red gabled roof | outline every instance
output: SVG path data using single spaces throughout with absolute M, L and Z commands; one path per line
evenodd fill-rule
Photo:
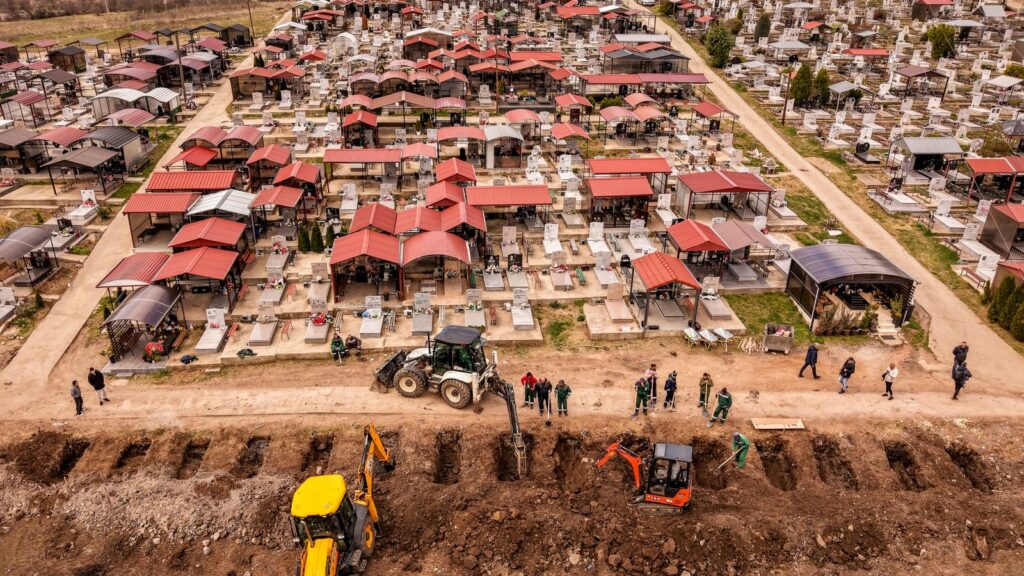
M 438 256 L 453 258 L 469 264 L 470 260 L 467 242 L 461 238 L 451 233 L 439 231 L 430 231 L 417 234 L 404 241 L 402 252 L 402 265 L 404 266 L 414 261 L 425 257 Z
M 152 281 L 157 281 L 187 274 L 217 280 L 225 280 L 238 256 L 237 252 L 207 247 L 202 247 L 173 254 L 155 275 Z
M 437 231 L 442 229 L 441 224 L 441 213 L 424 206 L 418 206 L 399 211 L 398 210 L 394 234 L 402 234 L 410 232 L 414 230 L 425 231 Z
M 222 52 L 227 50 L 228 46 L 226 43 L 216 38 L 208 37 L 196 42 L 195 45 L 216 52 Z
M 353 216 L 349 231 L 353 232 L 372 227 L 394 235 L 397 221 L 397 213 L 394 209 L 379 203 L 372 203 L 364 206 L 357 209 Z
M 109 272 L 97 286 L 99 288 L 124 288 L 139 287 L 151 284 L 154 276 L 165 263 L 171 255 L 161 252 L 138 252 L 125 257 Z
M 279 169 L 274 179 L 273 183 L 276 185 L 291 179 L 295 179 L 303 183 L 314 184 L 320 179 L 320 170 L 319 166 L 300 161 L 296 161 Z
M 534 111 L 526 109 L 513 109 L 504 113 L 504 117 L 507 122 L 511 124 L 521 124 L 527 122 L 540 122 L 541 119 L 538 113 Z
M 558 7 L 556 10 L 558 16 L 563 19 L 570 19 L 575 17 L 596 16 L 600 16 L 600 10 L 598 6 L 563 6 Z
M 266 161 L 281 166 L 288 164 L 291 158 L 291 153 L 290 149 L 273 143 L 272 145 L 264 146 L 254 151 L 245 164 L 250 165 L 260 161 Z
M 464 202 L 460 202 L 444 210 L 440 213 L 441 221 L 441 230 L 448 231 L 464 224 L 468 225 L 479 231 L 486 232 L 486 223 L 484 213 L 481 209 L 470 205 Z
M 889 51 L 881 48 L 850 48 L 843 51 L 844 54 L 855 56 L 870 57 L 889 57 Z
M 552 205 L 552 200 L 548 188 L 544 185 L 525 185 L 521 186 L 484 186 L 470 187 L 465 191 L 469 205 L 480 207 L 486 206 L 499 207 L 537 205 Z
M 167 245 L 172 248 L 196 248 L 204 246 L 226 246 L 235 247 L 242 236 L 246 227 L 245 223 L 232 221 L 217 217 L 213 217 L 184 225 Z
M 38 140 L 47 141 L 65 148 L 87 136 L 88 133 L 77 128 L 68 126 L 54 129 L 43 133 L 35 137 L 34 140 Z
M 693 193 L 721 193 L 744 192 L 770 192 L 774 189 L 758 176 L 749 172 L 719 171 L 715 171 L 684 174 L 679 176 L 679 181 L 689 188 Z
M 26 91 L 19 92 L 6 99 L 8 101 L 12 101 L 24 106 L 30 106 L 46 100 L 45 96 L 41 93 L 33 90 L 24 90 Z
M 651 197 L 654 193 L 646 176 L 636 176 L 634 177 L 599 178 L 587 178 L 586 182 L 594 198 L 623 197 Z
M 562 122 L 552 125 L 551 130 L 551 135 L 557 140 L 563 140 L 566 138 L 574 136 L 590 140 L 591 138 L 586 130 L 582 127 L 575 124 Z
M 154 172 L 151 176 L 150 180 L 146 187 L 147 192 L 156 192 L 193 191 L 213 192 L 232 188 L 238 174 L 235 170 L 204 170 L 196 171 Z
M 975 175 L 988 174 L 997 174 L 1002 175 L 1019 173 L 1017 168 L 1010 162 L 1008 158 L 970 158 L 965 161 Z
M 595 159 L 587 160 L 593 174 L 598 175 L 637 174 L 651 174 L 660 173 L 669 174 L 672 170 L 667 161 L 661 157 L 650 157 L 646 158 L 615 158 Z
M 699 290 L 701 286 L 682 261 L 677 258 L 667 255 L 661 252 L 654 252 L 636 259 L 632 262 L 635 272 L 642 282 L 645 288 L 650 291 L 672 283 L 679 283 Z
M 706 101 L 703 101 L 692 107 L 693 111 L 706 118 L 711 118 L 723 113 L 733 114 L 730 111 L 714 103 Z
M 401 156 L 403 159 L 415 157 L 420 157 L 437 158 L 438 154 L 436 144 L 429 144 L 421 142 L 417 143 L 408 144 L 402 148 Z
M 593 104 L 588 99 L 581 95 L 577 94 L 568 93 L 560 95 L 555 98 L 556 104 L 561 107 L 567 107 L 575 105 L 592 108 Z
M 1024 223 L 1024 205 L 1018 204 L 1003 204 L 992 207 L 992 210 L 1005 214 L 1018 223 Z
M 560 52 L 556 51 L 511 51 L 509 54 L 510 62 L 516 62 L 530 60 L 534 60 L 544 62 L 562 62 L 562 56 Z
M 303 193 L 302 189 L 285 186 L 275 186 L 275 187 L 263 189 L 257 194 L 250 206 L 250 208 L 260 207 L 269 205 L 290 208 L 294 208 L 298 205 Z
M 132 108 L 127 108 L 113 113 L 107 116 L 106 119 L 113 119 L 125 126 L 136 128 L 155 119 L 156 116 L 144 110 Z
M 667 232 L 677 247 L 684 252 L 729 251 L 728 247 L 711 227 L 692 219 L 688 219 L 674 224 L 667 228 Z
M 484 132 L 481 128 L 474 126 L 446 126 L 438 129 L 437 134 L 437 140 L 440 141 L 463 138 L 483 141 L 487 140 Z
M 342 127 L 347 127 L 353 124 L 359 123 L 367 126 L 374 127 L 378 126 L 378 116 L 367 110 L 358 110 L 345 116 L 342 122 Z
M 954 0 L 915 0 L 915 3 L 930 6 L 945 6 L 954 4 Z
M 360 256 L 366 256 L 397 264 L 401 263 L 401 251 L 399 238 L 368 229 L 364 229 L 335 239 L 332 249 L 330 264 L 333 265 L 353 259 Z
M 462 188 L 451 181 L 446 180 L 433 184 L 426 189 L 425 198 L 425 202 L 428 207 L 439 207 L 444 208 L 455 204 L 464 201 L 464 193 Z
M 170 161 L 164 164 L 164 166 L 172 165 L 181 162 L 194 166 L 204 167 L 218 155 L 218 151 L 202 146 L 195 146 L 184 150 Z
M 378 148 L 376 149 L 327 149 L 324 154 L 324 162 L 329 163 L 350 164 L 373 163 L 398 163 L 402 161 L 401 149 L 395 148 Z
M 476 182 L 477 178 L 474 167 L 470 164 L 457 158 L 453 158 L 437 164 L 435 171 L 436 181 L 441 182 L 445 181 L 462 182 Z
M 153 214 L 184 214 L 193 203 L 201 196 L 197 193 L 172 193 L 140 193 L 132 195 L 124 205 L 122 212 L 126 214 L 138 213 Z

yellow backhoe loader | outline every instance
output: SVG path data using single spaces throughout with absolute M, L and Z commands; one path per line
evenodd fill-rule
M 388 471 L 394 467 L 394 461 L 390 452 L 383 444 L 374 426 L 368 424 L 364 430 L 364 441 L 357 486 L 349 491 L 345 479 L 339 474 L 314 476 L 304 480 L 293 495 L 291 507 L 293 542 L 303 549 L 295 570 L 295 576 L 331 576 L 362 573 L 376 545 L 379 517 L 372 490 L 375 465 L 379 461 Z

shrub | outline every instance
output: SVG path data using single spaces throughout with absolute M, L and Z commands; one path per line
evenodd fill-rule
M 735 37 L 726 27 L 716 24 L 704 35 L 704 43 L 708 51 L 710 58 L 709 64 L 713 67 L 718 68 L 722 68 L 728 63 L 730 53 L 735 44 Z
M 826 68 L 821 68 L 814 77 L 812 89 L 812 98 L 821 105 L 826 104 L 830 98 L 830 92 L 829 88 L 831 83 L 829 74 Z
M 997 289 L 992 299 L 992 302 L 988 310 L 988 318 L 990 322 L 998 323 L 1003 308 L 1007 305 L 1008 301 L 1012 296 L 1015 286 L 1014 282 L 1012 278 L 1004 278 Z
M 311 227 L 310 240 L 310 250 L 315 253 L 323 253 L 324 249 L 324 241 L 319 225 L 315 224 Z
M 813 81 L 811 69 L 807 64 L 802 64 L 795 77 L 792 79 L 789 91 L 791 96 L 794 100 L 795 106 L 805 106 L 812 102 L 813 90 Z
M 767 13 L 762 13 L 759 17 L 755 26 L 754 33 L 754 40 L 755 44 L 763 37 L 769 37 L 771 29 L 771 19 Z
M 309 234 L 305 226 L 300 225 L 298 233 L 298 251 L 305 253 L 310 251 L 310 239 Z
M 1018 307 L 1012 319 L 1010 327 L 1010 331 L 1013 335 L 1015 339 L 1024 341 L 1024 305 Z
M 929 28 L 926 34 L 926 39 L 932 43 L 931 54 L 932 60 L 955 55 L 956 49 L 956 30 L 951 26 L 947 24 L 938 24 Z

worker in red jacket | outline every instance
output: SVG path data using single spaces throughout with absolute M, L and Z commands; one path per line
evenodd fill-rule
M 526 407 L 533 408 L 536 394 L 535 393 L 537 381 L 536 377 L 533 376 L 531 372 L 527 372 L 526 375 L 521 378 L 521 383 L 524 388 L 524 402 L 521 407 Z

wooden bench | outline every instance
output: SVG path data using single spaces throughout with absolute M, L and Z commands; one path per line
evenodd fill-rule
M 498 322 L 497 310 L 495 306 L 492 304 L 488 306 L 488 314 L 491 327 L 492 326 L 497 326 Z
M 243 283 L 241 287 L 238 292 L 237 301 L 241 301 L 244 297 L 248 291 L 249 285 Z
M 977 273 L 975 269 L 968 267 L 962 267 L 960 277 L 964 277 L 978 288 L 982 288 L 989 280 Z
M 285 295 L 289 301 L 293 301 L 296 289 L 296 284 L 287 284 L 285 291 Z
M 533 279 L 534 287 L 538 289 L 542 287 L 541 277 L 538 271 L 532 269 L 529 273 Z
M 178 335 L 173 342 L 171 346 L 171 351 L 179 351 L 182 344 L 187 337 L 187 331 L 181 330 Z
M 581 267 L 576 267 L 575 272 L 577 278 L 579 282 L 580 286 L 586 286 L 587 283 L 585 273 Z
M 575 239 L 570 239 L 569 242 L 570 250 L 574 256 L 579 254 L 579 249 L 577 243 Z
M 289 320 L 283 322 L 281 333 L 283 338 L 290 340 L 290 331 L 293 323 Z
M 226 337 L 230 338 L 234 341 L 237 341 L 240 325 L 238 322 L 234 322 L 229 328 L 226 333 Z

